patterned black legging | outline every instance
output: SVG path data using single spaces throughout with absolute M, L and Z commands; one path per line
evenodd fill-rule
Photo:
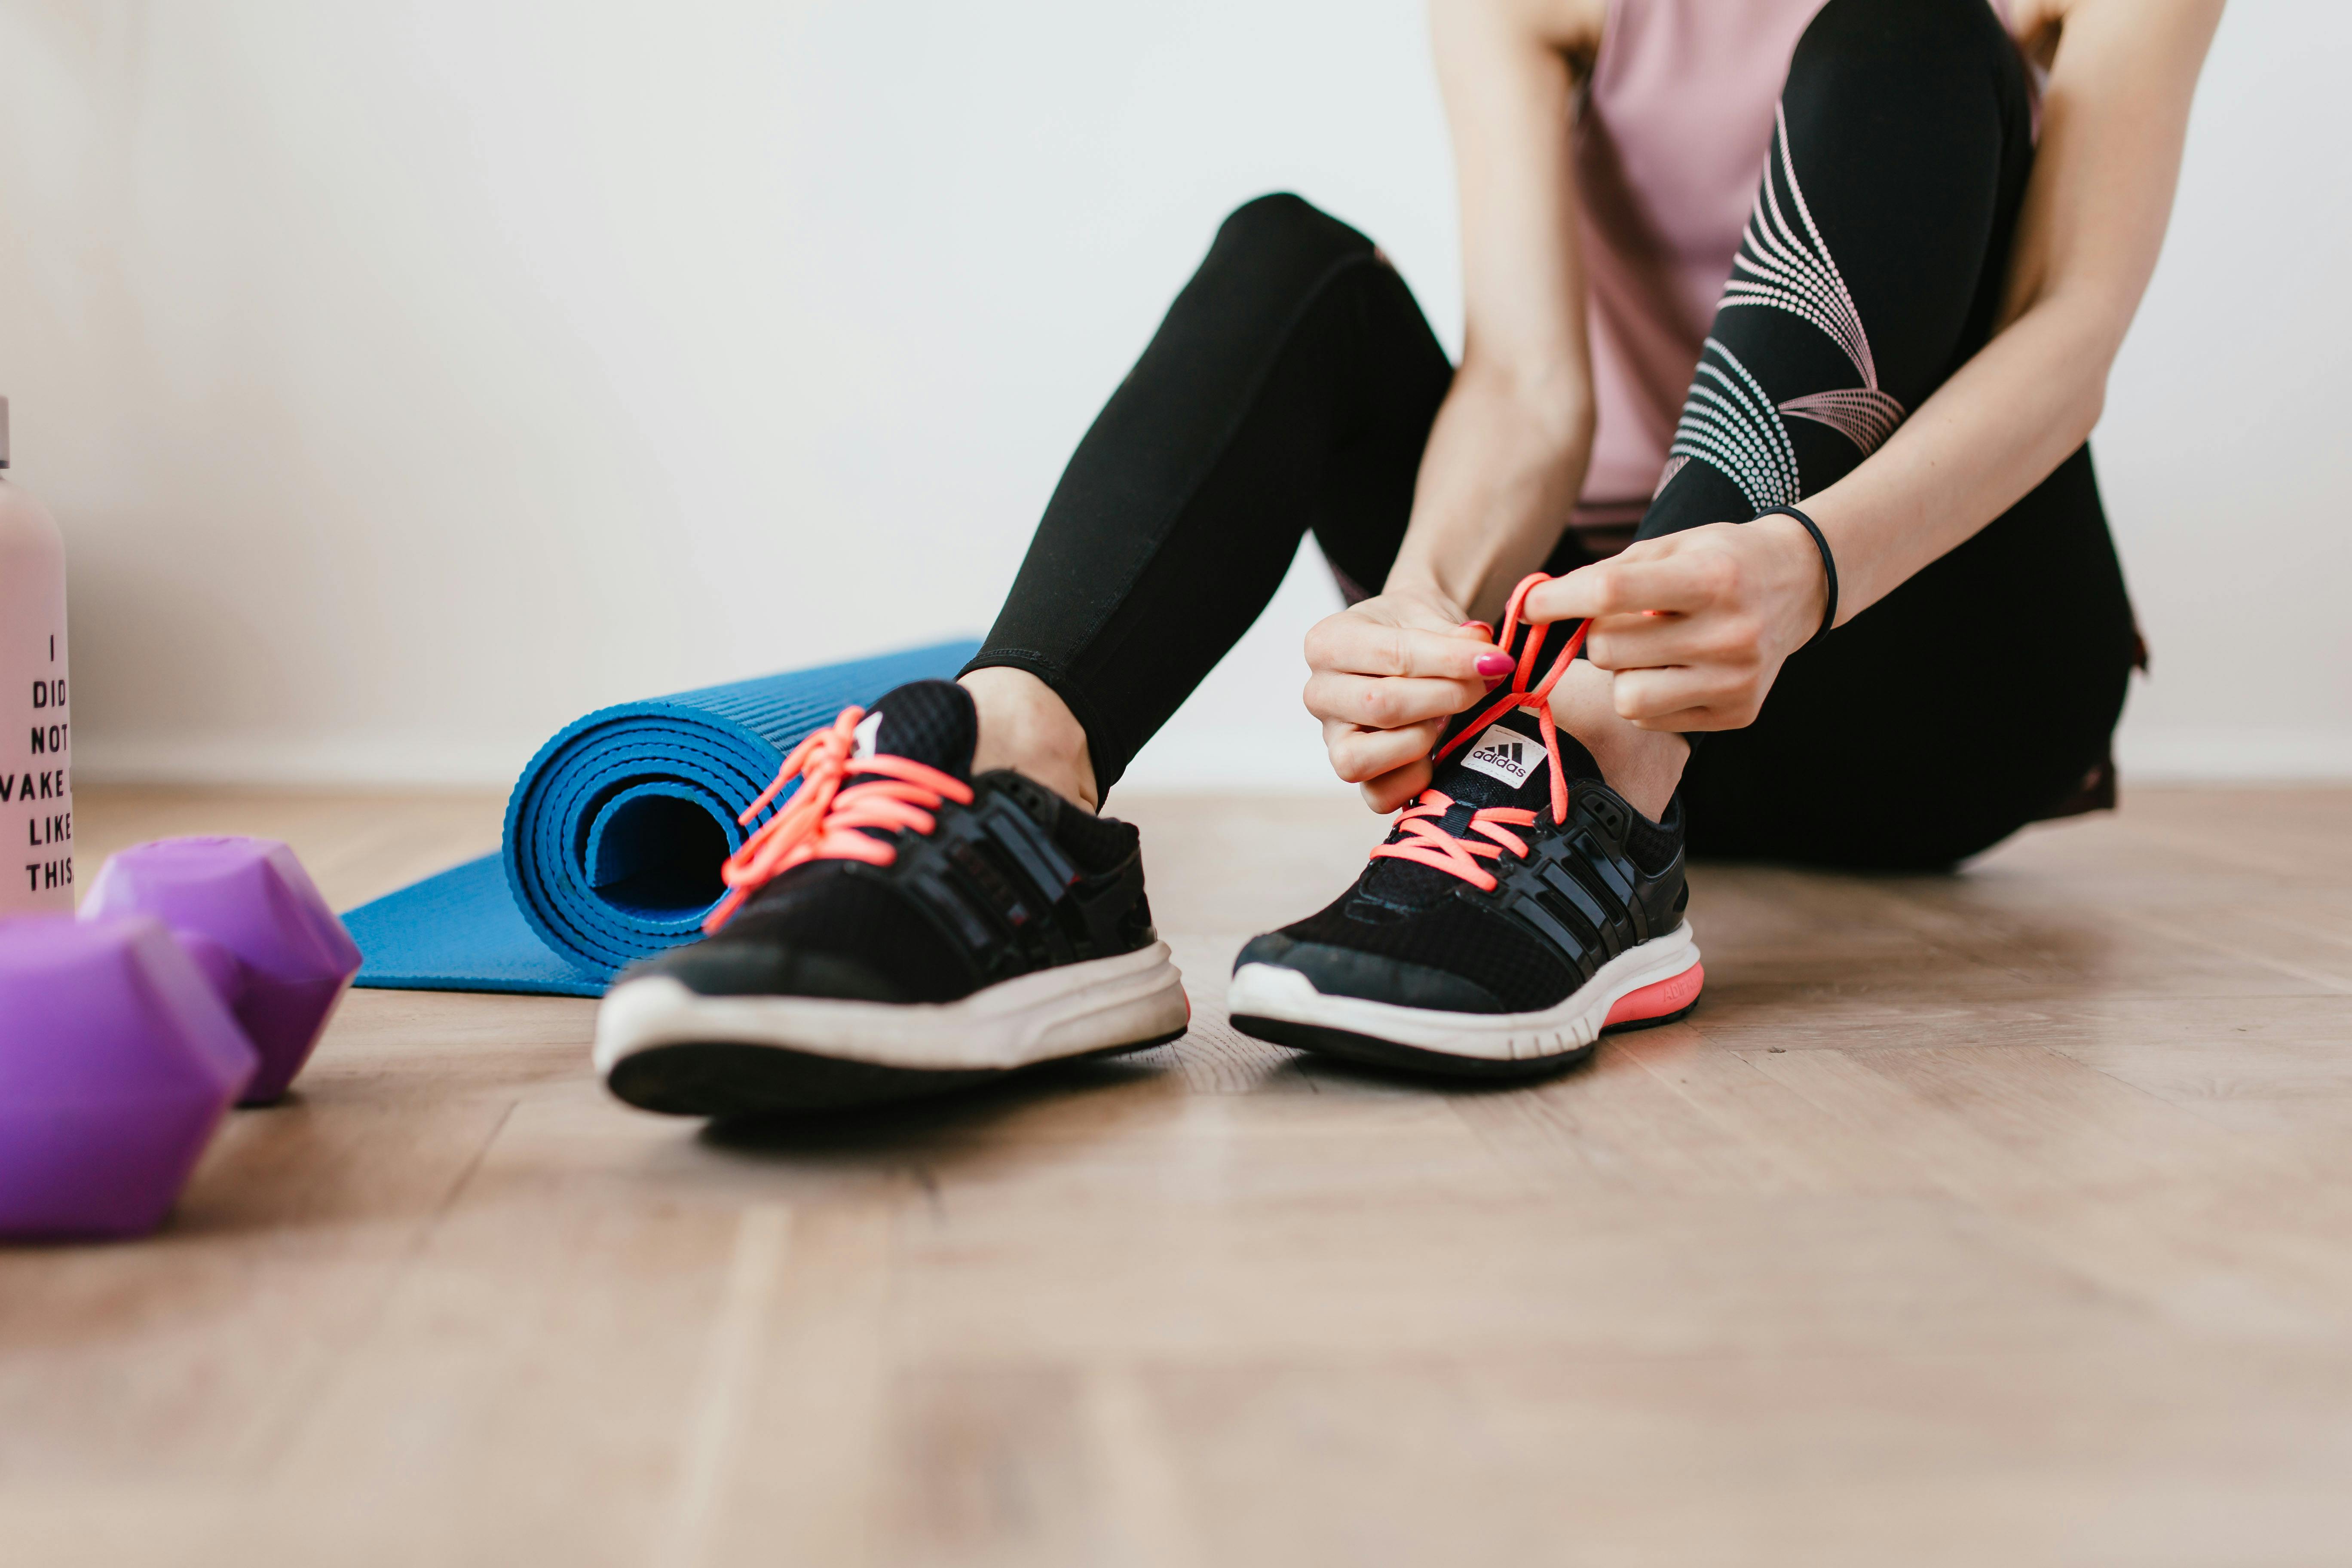
M 1312 531 L 1342 583 L 1381 584 L 1405 531 L 1419 459 L 1453 371 L 1406 287 L 1366 237 L 1294 196 L 1275 195 L 1239 208 L 1073 457 L 976 666 L 1030 669 L 1063 696 L 1086 729 L 1104 790 L 1270 601 L 1305 531 Z M 1852 469 L 1990 337 L 2032 148 L 2022 64 L 1983 0 L 1830 0 L 1795 49 L 1754 215 L 1696 372 L 1661 488 L 1636 537 L 1754 515 L 1818 491 Z M 2132 615 L 2084 447 L 2011 510 L 1864 613 L 1790 658 L 1752 726 L 1712 736 L 1694 754 L 1683 788 L 1695 850 L 1840 866 L 1919 868 L 1952 865 L 2097 785 L 2134 655 Z M 1582 551 L 1565 534 L 1549 570 L 1582 564 Z

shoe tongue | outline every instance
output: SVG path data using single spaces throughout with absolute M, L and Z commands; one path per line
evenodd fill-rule
M 1480 806 L 1548 807 L 1550 797 L 1549 764 L 1537 712 L 1523 708 L 1507 708 L 1498 715 L 1485 718 L 1502 693 L 1498 690 L 1480 700 L 1450 724 L 1441 745 L 1451 745 L 1475 725 L 1475 732 L 1437 765 L 1432 785 L 1455 801 Z M 1511 640 L 1510 653 L 1524 664 L 1534 652 L 1536 667 L 1527 672 L 1530 681 L 1539 679 L 1574 627 L 1520 626 Z M 1557 740 L 1570 784 L 1582 778 L 1599 778 L 1600 769 L 1576 738 L 1561 732 Z
M 1458 802 L 1478 806 L 1532 806 L 1549 803 L 1549 761 L 1537 715 L 1513 708 L 1473 731 L 1460 730 L 1446 738 L 1450 744 L 1465 732 L 1469 734 L 1434 770 L 1432 786 Z M 1465 719 L 1476 717 L 1475 709 Z
M 1464 713 L 1445 742 L 1468 730 L 1473 737 L 1436 766 L 1431 786 L 1455 803 L 1439 820 L 1449 833 L 1466 834 L 1472 813 L 1484 807 L 1517 807 L 1545 815 L 1550 809 L 1550 764 L 1536 713 L 1514 708 L 1473 728 L 1471 722 L 1493 704 L 1491 698 Z M 1373 900 L 1402 910 L 1423 907 L 1463 885 L 1445 872 L 1413 862 L 1384 858 L 1374 860 L 1362 884 L 1362 892 Z M 1588 751 L 1571 735 L 1560 731 L 1556 740 L 1570 783 L 1601 775 Z
M 1432 786 L 1458 802 L 1478 806 L 1549 807 L 1550 798 L 1549 762 L 1537 713 L 1514 707 L 1477 726 L 1472 738 L 1450 753 L 1435 769 Z M 1601 770 L 1587 749 L 1570 733 L 1559 731 L 1557 744 L 1569 784 L 1601 777 Z M 1464 713 L 1461 725 L 1445 737 L 1450 745 L 1491 704 L 1490 700 Z
M 852 763 L 878 752 L 901 756 L 928 764 L 961 780 L 970 780 L 977 732 L 976 710 L 969 694 L 957 682 L 929 679 L 899 686 L 877 701 L 857 727 Z
M 1465 733 L 1471 735 L 1436 765 L 1430 787 L 1455 803 L 1438 821 L 1448 833 L 1465 834 L 1475 810 L 1490 807 L 1513 807 L 1545 814 L 1551 805 L 1550 761 L 1537 712 L 1513 706 L 1488 717 L 1500 691 L 1484 697 L 1447 727 L 1441 750 Z M 1432 867 L 1385 858 L 1373 861 L 1360 887 L 1362 899 L 1394 909 L 1423 908 L 1463 885 L 1458 879 Z M 1555 742 L 1570 784 L 1601 778 L 1601 770 L 1588 750 L 1571 734 L 1558 731 Z M 1524 661 L 1534 634 L 1524 626 L 1513 639 L 1513 656 Z M 1546 664 L 1560 644 L 1560 633 L 1554 628 L 1536 652 Z M 1391 843 L 1407 837 L 1402 826 L 1391 835 Z

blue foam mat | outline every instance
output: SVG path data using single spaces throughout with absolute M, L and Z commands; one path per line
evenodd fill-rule
M 474 990 L 592 996 L 601 996 L 608 981 L 563 961 L 541 941 L 514 904 L 499 855 L 492 854 L 446 870 L 346 913 L 344 921 L 362 951 L 363 965 L 355 984 L 393 989 Z
M 510 795 L 501 852 L 446 870 L 350 911 L 344 918 L 364 957 L 357 985 L 599 996 L 624 963 L 697 938 L 701 918 L 718 894 L 717 864 L 766 817 L 742 828 L 733 819 L 768 784 L 789 749 L 850 703 L 867 704 L 906 680 L 952 677 L 978 647 L 963 640 L 598 710 L 562 730 L 531 759 Z

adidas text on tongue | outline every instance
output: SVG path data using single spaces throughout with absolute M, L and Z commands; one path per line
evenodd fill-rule
M 1460 765 L 1498 780 L 1516 789 L 1523 786 L 1548 760 L 1543 744 L 1499 722 L 1489 726 L 1459 760 Z

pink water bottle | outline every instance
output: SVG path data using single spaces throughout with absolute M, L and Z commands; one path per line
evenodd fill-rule
M 72 805 L 69 784 L 69 734 L 64 548 L 58 529 L 45 509 L 0 472 L 0 916 L 37 912 L 70 912 L 73 907 Z M 0 471 L 9 464 L 8 405 L 0 397 Z

